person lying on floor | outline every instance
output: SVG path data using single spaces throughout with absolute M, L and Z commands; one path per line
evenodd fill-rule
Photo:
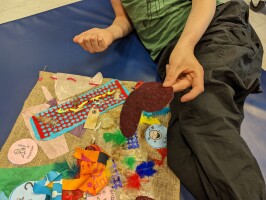
M 265 182 L 256 160 L 240 135 L 240 126 L 244 117 L 243 105 L 248 94 L 261 92 L 259 79 L 261 72 L 263 49 L 258 37 L 248 21 L 248 7 L 244 1 L 231 1 L 224 3 L 213 0 L 145 0 L 111 0 L 112 5 L 116 16 L 111 26 L 104 29 L 94 28 L 86 31 L 74 37 L 73 40 L 89 53 L 101 52 L 107 49 L 113 41 L 128 35 L 134 28 L 143 44 L 148 50 L 152 58 L 158 65 L 158 72 L 163 81 L 163 87 L 173 87 L 175 96 L 170 105 L 172 115 L 168 129 L 168 165 L 180 180 L 196 199 L 203 200 L 207 199 L 214 200 L 218 199 L 227 200 L 266 200 Z

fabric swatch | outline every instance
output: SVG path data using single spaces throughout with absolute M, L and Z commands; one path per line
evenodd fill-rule
M 35 183 L 33 187 L 33 189 L 34 193 L 39 194 L 44 194 L 49 196 L 50 198 L 50 200 L 61 200 L 62 198 L 62 175 L 59 173 L 55 171 L 50 171 L 43 179 L 36 182 Z M 51 182 L 52 184 L 51 190 L 48 186 Z
M 165 107 L 170 103 L 174 96 L 173 89 L 172 87 L 162 87 L 162 83 L 154 82 L 146 82 L 148 83 L 143 83 L 140 87 L 131 92 L 129 96 L 126 100 L 122 108 L 120 119 L 120 128 L 125 137 L 132 137 L 135 133 L 137 129 L 141 115 L 142 111 L 153 112 L 161 110 Z
M 46 199 L 46 195 L 42 194 L 36 194 L 33 192 L 33 188 L 35 181 L 28 181 L 24 183 L 15 188 L 9 198 L 11 200 L 44 200 Z
M 112 184 L 112 188 L 116 189 L 124 187 L 122 185 L 122 182 L 120 174 L 119 174 L 117 166 L 114 160 L 111 161 L 113 162 L 112 169 L 112 174 L 110 182 Z
M 73 129 L 74 130 L 72 130 L 68 132 L 75 136 L 79 138 L 81 138 L 83 134 L 84 134 L 86 130 L 83 126 L 83 124 L 82 124 L 78 126 Z
M 8 199 L 3 191 L 1 191 L 0 194 L 0 200 L 8 200 Z
M 58 73 L 52 77 L 55 77 L 55 90 L 57 97 L 59 101 L 64 100 L 65 100 L 76 95 L 78 95 L 87 91 L 98 85 L 101 85 L 103 78 L 102 74 L 99 72 L 93 77 L 94 78 L 77 75 L 70 74 Z
M 48 87 L 43 86 L 41 87 L 45 97 L 47 101 L 49 101 L 53 99 L 54 99 L 52 95 L 47 88 Z
M 34 140 L 25 138 L 27 139 L 23 139 L 19 140 L 12 144 L 10 148 L 9 147 L 8 157 L 9 161 L 14 164 L 20 165 L 25 164 L 30 162 L 34 159 L 37 154 L 38 150 L 37 144 Z
M 106 170 L 106 163 L 108 159 L 108 155 L 103 152 L 94 150 L 84 150 L 80 148 L 76 148 L 76 150 L 74 154 L 74 157 L 81 161 L 80 162 L 80 169 L 79 178 L 67 180 L 63 179 L 63 190 L 75 190 L 79 189 L 80 190 L 88 193 L 92 195 L 96 195 L 97 194 L 108 184 L 108 180 L 105 172 Z
M 138 137 L 136 133 L 131 137 L 127 138 L 127 145 L 128 149 L 134 149 L 139 148 L 139 146 Z
M 5 196 L 10 196 L 11 192 L 19 185 L 28 181 L 37 181 L 44 177 L 48 172 L 52 170 L 57 171 L 60 173 L 65 173 L 69 170 L 69 166 L 66 162 L 64 163 L 56 163 L 48 165 L 44 165 L 35 167 L 17 168 L 0 168 L 0 176 L 1 174 L 0 183 L 0 191 L 2 191 L 7 195 Z
M 103 190 L 99 192 L 100 193 L 94 196 L 88 194 L 86 200 L 116 200 L 116 196 L 114 191 L 113 191 L 111 187 L 107 186 L 104 188 L 103 189 Z
M 41 149 L 42 149 L 49 159 L 54 159 L 60 156 L 65 154 L 65 153 L 69 152 L 69 149 L 66 141 L 64 136 L 63 135 L 58 137 L 53 140 L 47 141 L 41 141 L 36 139 L 31 125 L 30 123 L 30 119 L 32 116 L 32 115 L 40 112 L 46 109 L 50 106 L 46 104 L 42 104 L 34 107 L 28 108 L 22 112 L 22 116 L 24 119 L 25 124 L 29 130 L 30 134 L 32 137 L 36 142 Z
M 35 137 L 39 140 L 50 140 L 55 138 L 69 131 L 82 124 L 86 121 L 88 114 L 91 108 L 95 106 L 99 109 L 100 113 L 101 114 L 119 105 L 123 104 L 129 93 L 125 87 L 117 80 L 114 79 L 97 88 L 90 91 L 79 96 L 75 99 L 64 103 L 54 107 L 52 107 L 37 114 L 30 119 L 31 123 L 34 133 Z M 42 118 L 47 118 L 51 119 L 55 123 L 45 123 L 39 120 L 37 117 Z M 111 95 L 117 90 L 121 92 L 119 100 L 114 99 L 114 95 Z M 77 104 L 77 108 L 73 110 L 79 110 L 79 112 L 71 111 Z M 58 114 L 58 111 L 63 112 Z

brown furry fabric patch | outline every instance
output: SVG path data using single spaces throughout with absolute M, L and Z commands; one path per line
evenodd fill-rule
M 143 84 L 137 89 L 132 92 L 126 100 L 123 106 L 120 117 L 120 128 L 123 134 L 127 137 L 132 137 L 137 129 L 140 118 L 142 111 L 151 112 L 158 111 L 162 109 L 170 103 L 174 96 L 173 89 L 172 87 L 163 87 L 161 83 L 155 82 L 149 82 Z

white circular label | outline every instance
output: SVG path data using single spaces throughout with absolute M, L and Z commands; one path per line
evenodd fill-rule
M 27 163 L 33 160 L 37 153 L 38 147 L 37 148 L 37 144 L 34 140 L 30 139 L 22 139 L 11 145 L 11 146 L 8 153 L 8 158 L 11 163 L 20 165 L 23 164 Z

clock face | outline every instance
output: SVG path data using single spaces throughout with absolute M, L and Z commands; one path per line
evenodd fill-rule
M 20 185 L 14 189 L 9 198 L 11 200 L 45 200 L 46 196 L 47 195 L 41 194 L 35 194 L 33 191 L 33 189 L 34 181 L 29 181 Z
M 159 124 L 156 124 L 149 126 L 145 132 L 145 138 L 147 142 L 151 147 L 156 148 L 165 148 L 167 145 L 167 128 L 164 126 Z

